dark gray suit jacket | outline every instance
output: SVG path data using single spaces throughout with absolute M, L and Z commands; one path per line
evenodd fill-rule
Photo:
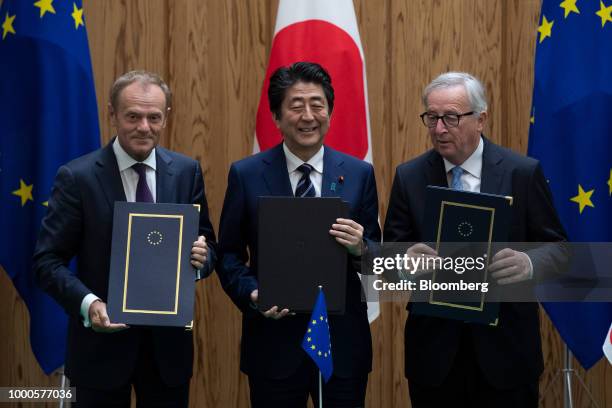
M 80 313 L 80 305 L 85 295 L 91 292 L 106 302 L 107 298 L 114 202 L 126 199 L 111 140 L 107 146 L 70 162 L 59 169 L 54 184 L 47 214 L 43 220 L 35 251 L 33 268 L 36 282 L 61 305 L 69 316 L 65 370 L 74 385 L 99 388 L 114 388 L 127 383 L 134 369 L 141 341 L 153 341 L 155 354 L 162 378 L 170 386 L 185 383 L 191 377 L 193 353 L 191 332 L 174 328 L 160 328 L 146 329 L 133 327 L 117 333 L 97 333 L 83 325 Z M 209 218 L 202 174 L 199 163 L 185 156 L 169 151 L 158 146 L 156 150 L 156 202 L 161 203 L 186 203 L 201 204 L 199 234 L 206 236 L 213 266 L 215 257 L 215 236 Z M 76 275 L 69 270 L 68 263 L 76 256 L 77 270 Z
M 439 386 L 449 372 L 457 350 L 462 330 L 469 330 L 479 364 L 488 380 L 495 386 L 505 388 L 521 383 L 537 380 L 543 368 L 539 324 L 538 305 L 534 303 L 501 303 L 498 328 L 475 324 L 467 325 L 459 321 L 421 316 L 408 316 L 405 332 L 405 372 L 410 381 L 429 386 Z M 566 240 L 566 235 L 554 208 L 550 191 L 538 161 L 515 153 L 484 139 L 484 147 L 482 163 L 481 192 L 513 196 L 510 240 L 514 242 L 554 242 Z M 383 235 L 385 242 L 422 242 L 424 238 L 424 193 L 427 185 L 448 186 L 443 159 L 435 150 L 430 151 L 397 167 L 390 198 Z M 565 262 L 567 255 L 564 251 L 553 249 L 530 255 L 536 276 L 541 269 L 549 270 Z

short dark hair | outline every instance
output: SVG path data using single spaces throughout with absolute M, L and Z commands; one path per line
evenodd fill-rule
M 118 102 L 119 96 L 122 90 L 133 83 L 138 82 L 144 85 L 158 85 L 164 93 L 166 102 L 166 109 L 171 108 L 172 98 L 172 94 L 168 86 L 158 74 L 142 70 L 135 70 L 126 73 L 117 78 L 113 84 L 110 91 L 110 101 L 111 105 L 115 111 L 118 109 Z
M 289 66 L 281 67 L 276 70 L 271 76 L 268 90 L 269 108 L 277 120 L 281 117 L 281 106 L 286 94 L 286 90 L 298 82 L 312 83 L 320 85 L 323 89 L 329 108 L 329 114 L 333 112 L 334 98 L 334 90 L 331 83 L 331 78 L 327 71 L 319 64 L 310 62 L 296 62 Z

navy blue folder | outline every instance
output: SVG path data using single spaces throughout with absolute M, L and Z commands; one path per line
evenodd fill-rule
M 189 325 L 193 319 L 195 288 L 195 273 L 190 261 L 192 244 L 197 239 L 199 216 L 198 207 L 188 204 L 161 204 L 116 202 L 114 210 L 112 247 L 107 308 L 111 322 L 150 326 L 169 326 L 184 327 Z
M 437 270 L 431 274 L 427 274 L 424 278 L 440 284 L 450 283 L 457 284 L 462 281 L 466 283 L 488 283 L 488 292 L 484 293 L 479 290 L 445 291 L 441 290 L 419 293 L 414 299 L 411 309 L 411 313 L 492 325 L 497 325 L 498 321 L 499 304 L 496 300 L 499 295 L 496 285 L 487 272 L 489 262 L 496 252 L 507 245 L 510 229 L 512 197 L 456 190 L 434 186 L 428 186 L 426 192 L 426 202 L 424 218 L 424 233 L 426 241 L 434 244 L 439 256 L 448 259 L 484 257 L 485 268 L 479 271 L 460 274 L 453 270 Z

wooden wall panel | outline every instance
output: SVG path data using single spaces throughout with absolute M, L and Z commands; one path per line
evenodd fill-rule
M 503 135 L 502 144 L 524 154 L 527 152 L 527 146 L 529 122 L 533 83 L 533 62 L 536 39 L 536 33 L 535 29 L 538 25 L 540 0 L 523 0 L 511 2 L 503 2 L 502 22 L 503 28 L 503 37 L 501 72 L 500 78 L 502 94 Z
M 84 6 L 89 39 L 91 56 L 95 79 L 102 138 L 104 144 L 112 137 L 108 113 L 108 91 L 115 78 L 124 72 L 135 69 L 146 69 L 160 73 L 164 78 L 167 71 L 167 50 L 168 46 L 167 5 L 165 0 L 144 0 L 122 1 L 115 0 L 100 2 L 85 2 Z
M 388 21 L 390 6 L 388 2 L 374 2 L 366 0 L 356 0 L 354 4 L 359 26 L 361 42 L 364 50 L 366 69 L 367 92 L 369 101 L 370 126 L 372 142 L 372 159 L 375 166 L 379 202 L 385 202 L 382 198 L 388 195 L 391 167 L 387 158 L 391 148 L 391 136 L 388 121 L 390 112 L 388 108 L 390 100 L 390 66 L 385 62 L 389 59 L 388 48 L 389 41 L 388 28 Z M 388 310 L 390 305 L 382 304 L 380 317 L 371 325 L 373 348 L 373 373 L 380 373 L 379 375 L 371 374 L 369 378 L 366 406 L 393 406 L 393 355 L 388 352 L 392 346 L 392 338 L 386 334 L 392 331 L 393 320 Z M 385 203 L 380 210 L 381 222 L 384 221 Z
M 256 112 L 270 49 L 278 0 L 227 1 L 217 0 L 111 0 L 85 2 L 85 12 L 97 92 L 103 144 L 112 137 L 106 104 L 108 89 L 117 75 L 131 69 L 145 69 L 159 72 L 166 79 L 174 93 L 174 103 L 162 145 L 199 159 L 203 169 L 212 222 L 218 227 L 229 164 L 251 153 Z M 485 132 L 492 140 L 526 153 L 533 79 L 533 59 L 540 0 L 354 0 L 366 62 L 373 155 L 379 194 L 381 223 L 384 219 L 390 188 L 396 166 L 430 148 L 427 132 L 418 118 L 423 109 L 420 99 L 423 87 L 436 75 L 447 70 L 469 71 L 483 79 L 490 98 L 490 119 Z M 222 291 L 216 275 L 198 284 L 194 336 L 196 351 L 190 401 L 193 407 L 248 407 L 247 377 L 239 373 L 240 314 Z M 403 333 L 406 314 L 404 303 L 383 303 L 379 319 L 372 325 L 374 360 L 368 388 L 367 405 L 371 407 L 410 407 L 403 365 Z M 0 270 L 0 332 L 6 340 L 0 343 L 0 385 L 58 385 L 59 375 L 47 377 L 40 371 L 29 349 L 27 311 L 4 273 Z M 545 361 L 541 390 L 552 380 L 563 363 L 562 342 L 548 318 L 542 313 L 542 337 Z M 603 360 L 587 373 L 578 369 L 601 406 L 612 406 L 612 368 Z M 557 383 L 545 397 L 542 407 L 557 407 L 562 405 L 561 383 Z M 586 394 L 576 387 L 576 407 L 588 407 Z

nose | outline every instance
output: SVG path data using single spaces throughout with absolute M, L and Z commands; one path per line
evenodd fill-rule
M 148 119 L 145 117 L 144 117 L 138 122 L 137 129 L 140 133 L 141 132 L 145 133 L 150 131 L 150 125 Z
M 441 117 L 439 117 L 436 122 L 435 131 L 437 133 L 443 133 L 448 131 L 448 130 L 444 122 Z
M 309 121 L 314 120 L 314 116 L 313 114 L 310 106 L 306 105 L 304 110 L 302 114 L 302 120 Z

